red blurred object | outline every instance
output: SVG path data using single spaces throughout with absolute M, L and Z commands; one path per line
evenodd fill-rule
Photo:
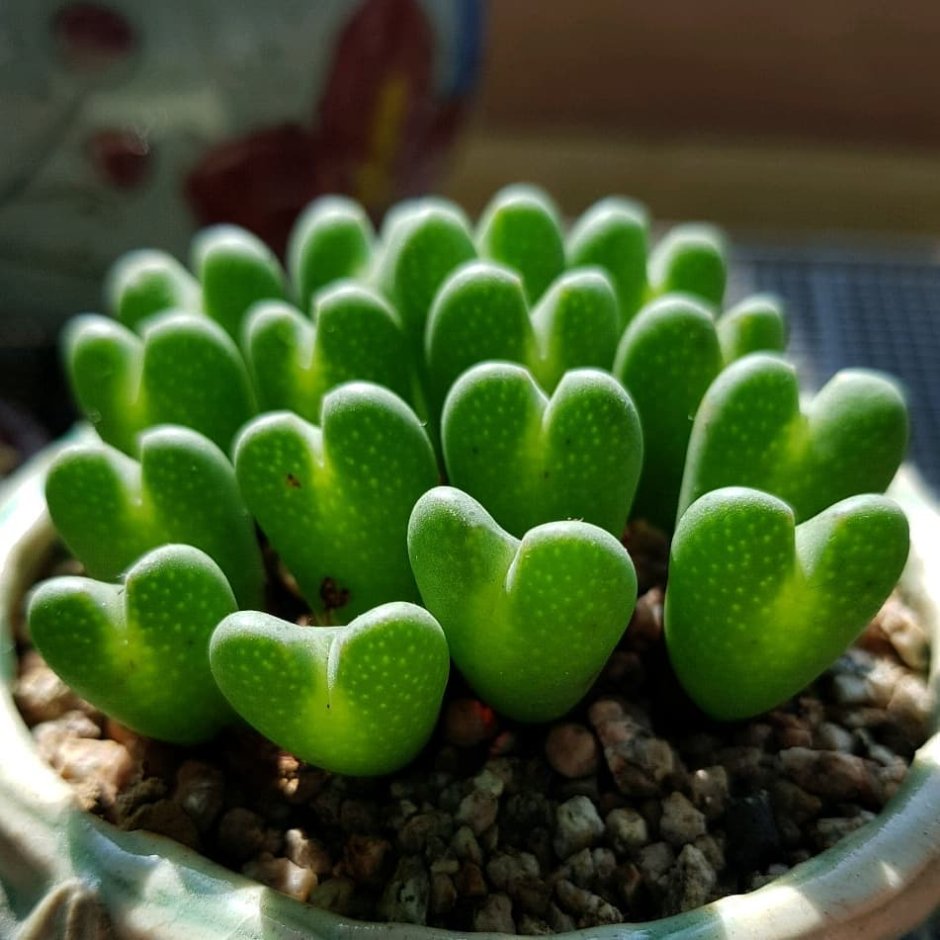
M 134 131 L 117 129 L 105 129 L 97 132 L 87 141 L 86 148 L 89 157 L 96 170 L 110 185 L 123 190 L 130 190 L 138 187 L 146 181 L 152 166 L 152 154 L 150 145 L 147 139 Z
M 138 43 L 135 31 L 126 17 L 108 6 L 94 3 L 72 3 L 61 8 L 54 16 L 52 24 L 53 33 L 62 57 L 70 67 L 79 70 L 99 70 L 127 57 L 135 51 Z
M 297 124 L 283 124 L 272 128 L 263 129 L 236 140 L 224 143 L 210 150 L 185 180 L 185 192 L 200 224 L 232 222 L 251 230 L 279 252 L 283 252 L 288 233 L 299 210 L 317 194 L 324 191 L 322 181 L 318 179 L 314 140 L 311 133 Z
M 434 37 L 426 15 L 415 0 L 365 0 L 341 31 L 314 125 L 309 129 L 295 122 L 263 129 L 213 147 L 187 176 L 184 190 L 200 225 L 231 221 L 251 230 L 281 253 L 294 220 L 304 205 L 317 195 L 334 191 L 355 197 L 377 218 L 395 200 L 421 190 L 450 139 L 461 113 L 454 104 L 436 105 L 432 92 Z

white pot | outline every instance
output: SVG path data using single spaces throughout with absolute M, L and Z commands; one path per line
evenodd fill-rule
M 0 882 L 0 935 L 25 940 L 106 936 L 155 940 L 197 938 L 364 940 L 379 937 L 395 940 L 458 937 L 456 933 L 428 928 L 357 923 L 301 903 L 228 871 L 178 843 L 146 832 L 123 832 L 81 809 L 71 790 L 40 758 L 10 696 L 9 679 L 15 666 L 10 630 L 13 607 L 36 576 L 54 538 L 42 492 L 45 470 L 56 448 L 48 448 L 0 489 L 0 618 L 3 682 L 0 710 Z M 600 927 L 561 936 L 600 940 L 653 940 L 664 937 L 704 940 L 792 940 L 804 938 L 860 940 L 895 937 L 923 921 L 940 902 L 940 718 L 935 712 L 931 737 L 917 753 L 903 786 L 878 817 L 831 848 L 757 891 L 725 898 L 694 911 L 647 924 Z M 902 584 L 907 599 L 929 627 L 935 650 L 940 642 L 940 516 L 916 475 L 905 467 L 891 490 L 910 518 L 913 550 Z M 930 680 L 935 692 L 940 682 L 939 657 L 934 656 Z

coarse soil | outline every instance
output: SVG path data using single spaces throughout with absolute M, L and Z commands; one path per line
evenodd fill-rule
M 634 527 L 626 539 L 640 575 L 641 593 L 630 627 L 589 694 L 570 714 L 554 724 L 528 726 L 506 721 L 478 701 L 456 673 L 452 676 L 438 728 L 419 759 L 397 774 L 371 779 L 344 778 L 304 764 L 246 728 L 234 728 L 204 746 L 184 748 L 149 741 L 118 725 L 73 695 L 22 637 L 15 699 L 42 755 L 73 788 L 86 808 L 124 829 L 145 829 L 172 837 L 226 866 L 306 902 L 358 919 L 425 924 L 454 929 L 544 935 L 603 924 L 644 921 L 684 911 L 725 895 L 755 889 L 833 844 L 875 817 L 903 781 L 915 750 L 926 738 L 932 703 L 925 679 L 929 653 L 925 630 L 899 596 L 893 594 L 854 647 L 804 692 L 763 716 L 737 723 L 711 722 L 691 704 L 673 678 L 662 639 L 662 604 L 667 544 L 654 532 Z M 74 562 L 59 561 L 58 570 L 74 570 Z

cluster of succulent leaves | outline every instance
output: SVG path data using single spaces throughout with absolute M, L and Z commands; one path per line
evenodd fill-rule
M 793 694 L 825 668 L 873 615 L 897 580 L 909 549 L 906 520 L 884 492 L 903 455 L 908 427 L 903 399 L 889 379 L 861 371 L 841 372 L 809 404 L 801 404 L 794 367 L 783 357 L 786 330 L 778 302 L 756 295 L 725 311 L 726 251 L 721 235 L 708 226 L 680 225 L 651 248 L 647 212 L 632 201 L 610 197 L 590 208 L 567 233 L 547 195 L 519 185 L 498 193 L 474 228 L 460 209 L 438 198 L 402 203 L 376 234 L 359 206 L 340 197 L 319 200 L 300 218 L 290 242 L 287 271 L 262 243 L 241 229 L 222 225 L 197 236 L 190 270 L 160 251 L 137 251 L 118 262 L 106 283 L 111 316 L 81 315 L 66 330 L 66 360 L 76 399 L 101 441 L 70 447 L 57 458 L 46 483 L 49 509 L 60 534 L 90 575 L 47 581 L 30 602 L 31 635 L 50 663 L 78 692 L 140 733 L 188 744 L 239 718 L 301 758 L 344 773 L 382 773 L 412 759 L 433 730 L 452 660 L 479 696 L 514 720 L 541 721 L 561 716 L 583 696 L 623 634 L 635 604 L 638 579 L 621 538 L 630 519 L 645 519 L 673 534 L 665 617 L 668 651 L 681 682 L 703 710 L 723 719 L 754 714 Z M 314 626 L 300 626 L 263 612 L 273 576 L 283 576 L 308 604 Z M 264 556 L 256 525 L 280 567 Z

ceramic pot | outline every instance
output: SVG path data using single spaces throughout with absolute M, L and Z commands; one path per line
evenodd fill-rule
M 183 937 L 279 940 L 314 938 L 321 940 L 415 940 L 464 936 L 451 932 L 405 925 L 361 924 L 303 904 L 231 872 L 167 838 L 140 831 L 126 833 L 81 810 L 70 788 L 41 760 L 11 698 L 9 685 L 15 666 L 11 629 L 13 609 L 38 573 L 54 538 L 42 494 L 44 473 L 56 448 L 47 448 L 0 489 L 0 662 L 3 684 L 0 711 L 0 935 L 25 940 L 116 938 L 176 940 Z M 803 938 L 870 940 L 896 936 L 926 919 L 940 897 L 940 720 L 934 715 L 931 737 L 918 752 L 901 789 L 874 821 L 769 885 L 745 895 L 731 896 L 685 914 L 641 925 L 613 925 L 560 936 L 599 940 L 653 940 L 665 937 L 700 940 L 777 940 Z M 940 516 L 916 475 L 904 468 L 891 491 L 910 517 L 913 549 L 902 585 L 907 599 L 930 627 L 934 650 L 940 642 Z M 936 693 L 940 675 L 935 655 L 930 680 Z

